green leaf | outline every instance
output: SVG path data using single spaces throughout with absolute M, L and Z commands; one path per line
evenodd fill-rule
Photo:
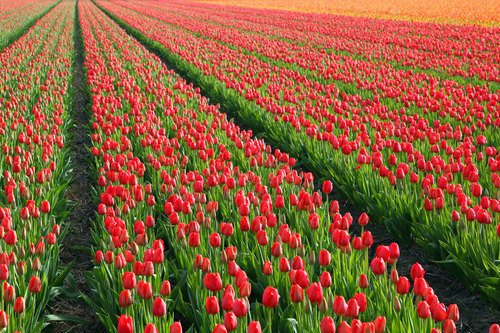
M 81 324 L 89 324 L 93 323 L 80 317 L 64 315 L 45 315 L 45 320 L 49 322 L 52 321 L 60 321 L 71 322 Z

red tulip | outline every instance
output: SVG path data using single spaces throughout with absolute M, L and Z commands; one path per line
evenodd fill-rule
M 161 286 L 160 293 L 163 296 L 169 296 L 171 292 L 171 286 L 169 281 L 168 280 L 164 280 L 166 281 L 163 281 Z
M 411 271 L 411 277 L 414 281 L 417 278 L 423 278 L 425 274 L 425 270 L 423 268 L 419 263 L 416 263 L 412 266 Z
M 358 284 L 360 288 L 364 289 L 368 287 L 368 280 L 366 275 L 365 274 L 361 274 L 359 280 Z
M 36 276 L 32 276 L 30 280 L 29 287 L 29 291 L 33 293 L 37 293 L 41 291 L 41 283 L 40 278 Z
M 404 295 L 408 293 L 410 287 L 410 283 L 408 279 L 404 276 L 399 278 L 396 285 L 396 289 L 399 294 Z
M 320 283 L 323 288 L 328 288 L 330 287 L 332 283 L 332 279 L 331 274 L 327 271 L 325 271 L 321 274 L 320 279 Z
M 247 329 L 247 333 L 262 333 L 262 329 L 260 324 L 261 323 L 257 321 L 253 321 L 251 322 L 250 322 Z
M 164 300 L 160 297 L 156 297 L 154 300 L 152 308 L 152 314 L 157 317 L 161 317 L 165 316 L 166 312 L 166 304 Z
M 264 291 L 263 295 L 262 300 L 263 305 L 268 308 L 275 308 L 278 304 L 278 303 L 280 296 L 278 293 L 278 290 L 272 287 L 268 286 Z
M 385 272 L 385 263 L 383 259 L 377 257 L 372 260 L 371 265 L 372 270 L 375 275 L 383 275 Z
M 321 284 L 316 282 L 316 283 L 311 284 L 311 286 L 307 289 L 307 293 L 308 297 L 311 302 L 311 303 L 315 303 L 319 304 L 321 301 L 323 297 L 323 294 Z
M 226 327 L 222 324 L 217 324 L 212 332 L 213 333 L 227 333 L 227 331 Z
M 170 327 L 170 333 L 181 333 L 183 332 L 181 323 L 177 321 L 177 322 L 172 323 L 172 325 Z
M 205 307 L 208 314 L 215 314 L 219 313 L 220 310 L 218 300 L 216 296 L 210 296 L 206 298 L 206 302 Z
M 234 313 L 238 318 L 246 316 L 247 312 L 247 304 L 245 300 L 243 299 L 239 298 L 234 300 L 232 309 Z
M 17 297 L 14 303 L 14 311 L 19 314 L 23 313 L 25 310 L 25 302 L 24 297 L 20 296 L 21 297 Z
M 447 314 L 446 309 L 443 303 L 434 303 L 436 304 L 432 304 L 430 308 L 432 316 L 435 321 L 439 322 L 443 321 L 447 319 Z
M 206 288 L 211 291 L 214 292 L 218 292 L 221 288 L 222 290 L 222 281 L 220 276 L 219 273 L 207 273 L 204 278 L 204 283 Z
M 459 310 L 457 305 L 455 304 L 450 304 L 447 311 L 447 318 L 453 320 L 455 323 L 458 322 L 459 318 Z
M 120 333 L 133 333 L 133 321 L 131 316 L 128 316 L 124 314 L 123 314 L 119 317 L 118 321 L 117 332 Z
M 426 301 L 420 301 L 417 306 L 417 313 L 420 318 L 425 319 L 429 318 L 431 314 L 429 305 L 428 304 Z
M 322 192 L 326 194 L 328 194 L 332 192 L 333 188 L 332 182 L 328 180 L 327 180 L 323 182 L 322 188 Z
M 126 289 L 134 289 L 136 285 L 136 277 L 134 273 L 132 272 L 125 272 L 122 277 L 122 279 L 123 287 Z
M 237 319 L 234 313 L 232 312 L 226 312 L 226 314 L 224 316 L 224 325 L 228 332 L 233 331 L 235 331 L 237 328 Z
M 154 324 L 151 323 L 147 325 L 146 326 L 144 330 L 144 333 L 159 333 L 158 329 L 156 328 Z
M 335 323 L 331 317 L 327 316 L 325 316 L 322 320 L 320 324 L 321 333 L 335 333 L 336 329 L 335 328 Z
M 9 317 L 4 310 L 1 310 L 0 313 L 0 329 L 2 329 L 8 326 L 9 318 Z
M 450 319 L 448 319 L 444 322 L 443 327 L 443 333 L 455 333 L 456 331 L 456 326 L 454 321 Z
M 382 316 L 378 316 L 374 321 L 375 331 L 375 333 L 384 333 L 386 328 L 386 317 Z

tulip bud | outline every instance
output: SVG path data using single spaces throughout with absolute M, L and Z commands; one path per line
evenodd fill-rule
M 39 271 L 41 268 L 41 262 L 39 258 L 37 257 L 36 256 L 33 262 L 33 270 L 35 271 Z
M 41 291 L 41 283 L 40 278 L 36 276 L 32 276 L 30 280 L 29 287 L 30 292 L 35 293 L 37 293 Z
M 23 275 L 24 275 L 24 274 L 26 270 L 25 263 L 22 261 L 21 261 L 17 264 L 16 271 L 18 275 Z
M 454 321 L 450 319 L 448 319 L 444 322 L 443 327 L 443 333 L 456 333 L 456 326 Z
M 3 296 L 4 302 L 9 303 L 10 303 L 14 300 L 15 296 L 15 290 L 13 286 L 12 285 L 8 285 L 7 288 L 5 288 Z
M 368 287 L 368 280 L 366 275 L 365 274 L 361 274 L 359 279 L 359 283 L 358 284 L 360 288 L 364 289 Z
M 393 307 L 396 312 L 400 312 L 401 308 L 401 305 L 398 297 L 396 295 L 394 298 L 394 302 Z
M 319 311 L 322 313 L 324 313 L 328 311 L 328 306 L 327 301 L 325 297 L 323 297 L 319 305 Z
M 447 318 L 453 320 L 455 323 L 458 322 L 459 318 L 459 312 L 458 308 L 456 304 L 452 304 L 450 305 L 449 305 L 447 313 Z
M 300 257 L 304 257 L 305 255 L 305 248 L 302 244 L 302 246 L 300 246 L 299 251 L 299 255 Z
M 2 329 L 8 326 L 9 318 L 5 311 L 3 310 L 1 310 L 0 313 L 0 329 Z
M 166 281 L 163 281 L 161 286 L 160 293 L 163 296 L 169 296 L 171 292 L 171 286 L 169 281 L 168 280 L 164 280 Z
M 304 312 L 307 314 L 311 313 L 312 310 L 311 303 L 309 300 L 310 299 L 306 299 L 304 303 Z
M 314 265 L 314 263 L 316 260 L 316 253 L 315 255 L 314 251 L 310 251 L 312 252 L 309 255 L 309 260 L 308 260 L 311 265 Z
M 19 258 L 21 258 L 21 259 L 25 257 L 26 255 L 26 254 L 25 250 L 23 246 L 20 246 L 18 249 L 17 253 L 18 253 Z
M 14 304 L 14 311 L 19 314 L 23 313 L 25 309 L 25 302 L 24 297 L 17 297 Z
M 394 285 L 395 284 L 397 283 L 399 278 L 398 271 L 395 269 L 394 268 L 391 272 L 391 281 Z

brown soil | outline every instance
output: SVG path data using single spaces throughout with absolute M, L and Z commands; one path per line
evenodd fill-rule
M 90 184 L 94 183 L 89 173 L 89 167 L 87 147 L 91 145 L 90 139 L 86 127 L 90 122 L 87 110 L 89 100 L 85 90 L 86 84 L 86 73 L 83 65 L 84 57 L 84 50 L 79 19 L 77 10 L 74 34 L 75 52 L 74 75 L 72 85 L 73 93 L 73 114 L 74 127 L 70 130 L 73 155 L 72 161 L 74 165 L 73 174 L 73 182 L 66 194 L 67 199 L 74 202 L 74 207 L 66 220 L 70 229 L 64 240 L 60 255 L 60 264 L 65 267 L 75 261 L 71 271 L 75 279 L 77 291 L 91 298 L 91 293 L 86 283 L 84 273 L 86 271 L 92 270 L 93 266 L 91 255 L 74 247 L 90 247 L 92 243 L 91 234 L 91 219 L 97 209 L 92 197 Z M 78 317 L 90 323 L 88 324 L 78 324 L 67 321 L 53 322 L 54 332 L 77 332 L 81 333 L 102 332 L 103 330 L 95 313 L 81 297 L 74 299 L 65 299 L 60 297 L 55 299 L 51 305 L 54 314 Z

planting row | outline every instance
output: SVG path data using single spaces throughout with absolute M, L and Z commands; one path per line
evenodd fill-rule
M 68 85 L 71 80 L 71 61 L 73 54 L 72 32 L 74 20 L 74 1 L 63 1 L 41 19 L 21 38 L 0 53 L 0 137 L 2 156 L 0 162 L 2 190 L 0 194 L 0 276 L 1 286 L 0 331 L 5 332 L 40 332 L 45 325 L 43 317 L 46 305 L 59 292 L 57 288 L 70 270 L 60 271 L 58 265 L 60 240 L 66 231 L 60 227 L 67 214 L 67 202 L 65 194 L 70 178 L 69 152 L 65 145 L 68 128 L 72 125 L 68 113 L 69 106 Z M 50 4 L 45 1 L 33 8 L 41 8 Z M 34 9 L 28 5 L 26 11 Z
M 35 22 L 55 6 L 56 2 L 55 0 L 44 0 L 35 2 L 25 0 L 21 1 L 11 2 L 2 1 L 0 12 L 0 51 L 7 45 L 18 38 L 23 33 L 22 30 Z
M 172 14 L 135 7 L 135 11 L 108 1 L 98 1 L 100 5 L 139 38 L 162 54 L 174 66 L 247 123 L 286 151 L 306 158 L 302 161 L 325 177 L 333 179 L 338 187 L 355 202 L 386 223 L 390 231 L 403 240 L 412 237 L 458 276 L 473 290 L 480 290 L 495 303 L 499 300 L 500 272 L 497 262 L 500 255 L 500 237 L 498 190 L 500 186 L 499 167 L 500 154 L 495 147 L 500 143 L 498 94 L 492 94 L 485 88 L 462 87 L 450 81 L 431 80 L 429 87 L 411 88 L 423 92 L 429 90 L 428 106 L 417 99 L 415 108 L 392 110 L 376 96 L 372 99 L 363 99 L 358 94 L 347 95 L 333 84 L 326 85 L 314 80 L 308 68 L 288 69 L 269 57 L 252 55 L 249 50 L 259 49 L 262 39 L 250 39 L 243 34 L 229 36 L 227 29 L 179 16 L 183 27 L 168 23 Z M 421 83 L 426 82 L 426 74 L 408 73 L 411 83 L 418 77 Z M 368 69 L 361 67 L 355 71 L 361 73 Z M 402 81 L 394 81 L 394 87 L 399 87 Z M 296 62 L 304 57 L 294 55 Z M 278 44 L 271 43 L 270 50 Z M 453 103 L 461 105 L 459 110 Z
M 108 330 L 123 332 L 179 332 L 192 326 L 197 331 L 297 332 L 303 330 L 314 332 L 357 331 L 430 331 L 434 327 L 452 333 L 459 316 L 456 305 L 444 306 L 425 281 L 425 271 L 418 263 L 413 266 L 411 277 L 398 276 L 397 263 L 400 253 L 397 243 L 377 247 L 374 258 L 370 253 L 373 238 L 367 230 L 356 235 L 349 231 L 351 223 L 368 224 L 368 215 L 362 214 L 356 222 L 349 213 L 339 213 L 338 202 L 329 200 L 333 185 L 327 180 L 319 192 L 314 187 L 312 174 L 294 171 L 295 160 L 279 150 L 274 151 L 261 140 L 252 139 L 252 132 L 242 130 L 182 79 L 90 2 L 81 0 L 79 7 L 85 51 L 85 61 L 92 102 L 92 153 L 95 157 L 96 192 L 99 203 L 93 234 L 96 243 L 95 256 L 96 265 L 89 278 L 95 297 L 89 300 Z

